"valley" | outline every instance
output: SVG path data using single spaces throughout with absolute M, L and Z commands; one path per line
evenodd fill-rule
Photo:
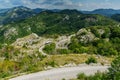
M 91 77 L 91 80 L 98 75 L 98 78 L 101 74 L 102 77 L 98 80 L 104 80 L 104 75 L 108 76 L 106 70 L 109 72 L 114 71 L 110 69 L 107 69 L 108 67 L 116 69 L 116 64 L 118 68 L 119 67 L 119 63 L 120 47 L 120 30 L 119 15 L 115 15 L 116 13 L 112 15 L 112 17 L 104 15 L 105 14 L 102 15 L 94 13 L 83 13 L 82 11 L 66 9 L 62 10 L 56 10 L 32 9 L 22 6 L 18 7 L 15 7 L 10 9 L 0 10 L 0 66 L 0 80 L 4 79 L 6 80 L 8 79 L 13 80 L 16 76 L 15 80 L 22 80 L 21 77 L 24 80 L 28 79 L 31 80 L 39 80 L 39 78 L 43 79 L 44 80 L 46 76 L 47 77 L 50 77 L 50 80 L 60 80 L 64 78 L 69 78 L 67 79 L 75 78 L 79 78 L 77 79 L 80 80 L 85 80 Z M 83 75 L 83 79 L 79 79 L 80 78 L 78 77 L 82 75 L 76 75 L 82 72 L 86 75 Z M 67 76 L 63 75 L 63 73 L 70 68 L 70 71 L 66 72 Z M 106 74 L 100 73 L 96 74 L 97 70 L 102 71 Z M 95 74 L 95 76 L 87 75 L 90 71 L 91 73 L 89 74 Z M 42 77 L 42 71 L 46 75 Z M 119 76 L 119 69 L 117 71 Z M 53 73 L 52 77 L 49 76 Z M 103 10 L 99 10 L 103 12 L 105 11 Z M 84 65 L 85 69 L 84 67 L 80 65 Z M 34 73 L 37 72 L 39 73 Z M 57 76 L 56 74 L 57 71 Z M 97 80 L 99 79 L 94 79 Z

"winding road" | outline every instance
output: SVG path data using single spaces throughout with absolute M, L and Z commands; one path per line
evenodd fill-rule
M 56 68 L 45 71 L 43 71 L 39 72 L 26 75 L 20 76 L 19 76 L 15 78 L 9 79 L 12 80 L 62 80 L 63 78 L 67 80 L 71 79 L 72 78 L 76 78 L 76 75 L 80 73 L 85 73 L 87 75 L 92 75 L 96 73 L 98 71 L 102 72 L 107 71 L 107 70 L 109 66 L 92 66 L 88 65 L 90 66 L 82 66 L 70 67 L 60 68 Z

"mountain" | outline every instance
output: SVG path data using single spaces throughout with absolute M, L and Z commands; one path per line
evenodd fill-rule
M 58 9 L 50 9 L 54 12 L 60 12 L 62 10 Z
M 4 13 L 8 11 L 10 9 L 0 9 L 0 13 Z
M 0 71 L 1 69 L 0 78 L 1 80 L 5 80 L 3 78 L 9 79 L 7 78 L 15 75 L 18 74 L 18 75 L 24 73 L 31 72 L 31 73 L 43 70 L 50 69 L 56 67 L 65 66 L 65 67 L 70 65 L 74 66 L 87 63 L 88 64 L 94 63 L 103 65 L 110 64 L 113 59 L 118 55 L 120 55 L 120 35 L 115 35 L 120 33 L 120 27 L 113 27 L 96 26 L 92 27 L 89 27 L 81 29 L 73 35 L 67 36 L 61 36 L 57 38 L 51 38 L 39 37 L 37 34 L 33 33 L 29 35 L 18 39 L 13 43 L 9 45 L 4 45 L 0 50 L 1 66 Z M 51 67 L 46 67 L 46 66 L 50 66 Z M 96 75 L 95 78 L 92 80 L 96 79 Z M 101 80 L 103 79 L 102 77 L 102 79 L 98 78 Z M 72 65 L 71 63 L 72 61 Z
M 13 22 L 17 21 L 28 18 L 29 17 L 34 15 L 35 14 L 32 10 L 32 9 L 22 6 L 18 6 L 20 7 L 16 7 L 6 10 L 2 11 L 5 13 L 0 13 L 0 24 L 4 24 Z
M 80 29 L 86 27 L 101 25 L 102 26 L 115 25 L 117 22 L 111 19 L 104 16 L 91 14 L 83 14 L 80 12 L 76 10 L 63 10 L 59 12 L 45 11 L 41 12 L 41 13 L 34 16 L 28 18 L 24 20 L 20 21 L 5 25 L 0 27 L 0 41 L 3 42 L 11 42 L 15 40 L 20 37 L 22 37 L 28 35 L 32 33 L 35 33 L 40 36 L 53 37 L 57 37 L 59 35 L 71 34 L 76 32 Z M 28 10 L 27 11 L 28 13 Z M 31 13 L 31 10 L 30 11 Z
M 46 70 L 56 67 L 65 66 L 75 66 L 80 64 L 88 63 L 86 64 L 93 63 L 91 64 L 96 63 L 103 65 L 109 65 L 109 64 L 113 59 L 115 57 L 120 54 L 120 23 L 108 17 L 97 14 L 83 14 L 83 13 L 76 10 L 71 10 L 67 9 L 59 11 L 45 10 L 41 12 L 36 14 L 37 10 L 37 8 L 35 13 L 32 9 L 30 9 L 22 6 L 20 7 L 16 7 L 9 10 L 5 12 L 5 14 L 1 13 L 4 20 L 6 18 L 7 24 L 1 25 L 0 26 L 0 80 L 4 80 L 5 77 L 7 79 L 12 77 L 15 75 L 19 75 L 23 73 L 30 73 L 39 71 Z M 17 14 L 17 16 L 13 16 L 12 19 L 11 18 L 12 14 Z M 9 22 L 7 20 L 11 20 L 10 19 L 12 20 Z M 11 23 L 9 23 L 12 21 L 15 21 Z M 119 16 L 118 14 L 116 17 Z
M 46 10 L 47 9 L 38 8 L 36 8 L 32 10 L 36 13 L 39 13 Z
M 93 11 L 81 11 L 85 14 L 98 14 L 106 16 L 111 16 L 115 14 L 120 14 L 120 10 L 108 9 L 97 9 Z
M 62 10 L 56 9 L 51 9 L 51 10 L 39 8 L 31 9 L 23 6 L 19 6 L 17 7 L 5 9 L 0 9 L 0 23 L 1 25 L 4 24 L 10 23 L 25 19 L 32 16 L 36 15 L 44 11 L 50 11 L 55 12 L 59 12 Z
M 40 8 L 36 8 L 32 10 L 34 11 L 34 12 L 38 14 L 39 13 L 45 11 L 49 11 L 47 10 L 55 12 L 60 12 L 62 10 L 58 9 L 44 9 Z

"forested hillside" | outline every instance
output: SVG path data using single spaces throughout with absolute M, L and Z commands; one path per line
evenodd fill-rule
M 40 36 L 54 36 L 66 34 L 71 34 L 76 32 L 80 29 L 86 27 L 94 26 L 98 26 L 98 25 L 106 27 L 107 26 L 112 26 L 117 24 L 117 22 L 115 22 L 115 21 L 111 19 L 100 15 L 84 14 L 81 13 L 76 10 L 64 10 L 60 12 L 44 11 L 41 13 L 37 15 L 24 20 L 9 24 L 7 24 L 3 26 L 0 27 L 0 42 L 11 42 L 15 40 L 20 37 L 22 37 L 28 35 L 32 33 L 35 33 L 39 35 Z

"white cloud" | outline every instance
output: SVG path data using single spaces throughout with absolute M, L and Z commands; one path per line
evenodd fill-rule
M 85 10 L 91 10 L 99 8 L 116 8 L 116 9 L 120 7 L 119 4 L 119 2 L 117 3 L 116 4 L 117 0 L 111 1 L 113 0 L 0 0 L 0 8 L 5 8 L 19 6 L 25 6 L 31 8 L 40 8 L 55 9 L 75 9 L 82 10 L 80 9 Z
M 76 3 L 71 0 L 22 0 L 23 4 L 28 7 L 33 8 L 37 8 L 37 7 L 41 8 L 54 9 L 67 9 L 65 8 L 72 9 L 81 9 L 79 8 L 84 5 L 81 3 L 80 2 Z
M 10 3 L 10 0 L 5 0 L 6 3 Z

